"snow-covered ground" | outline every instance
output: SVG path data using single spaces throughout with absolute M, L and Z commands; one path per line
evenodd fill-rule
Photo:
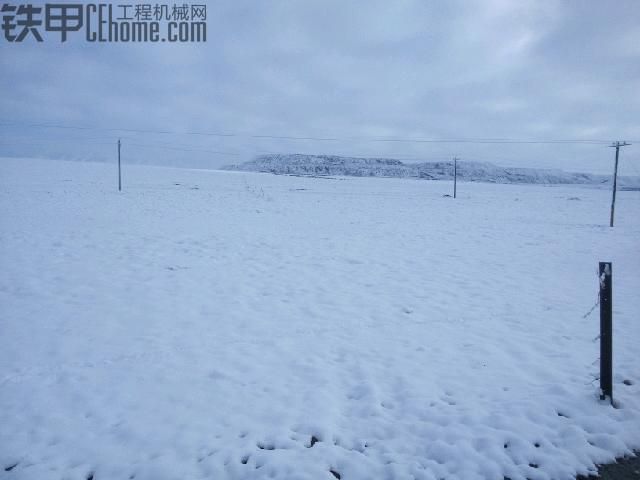
M 640 192 L 618 192 L 616 228 L 608 228 L 610 192 L 605 189 L 459 183 L 459 199 L 444 198 L 452 183 L 378 178 L 302 178 L 264 174 L 124 166 L 124 192 L 117 193 L 114 165 L 0 158 L 0 479 L 246 479 L 460 479 L 568 479 L 640 446 L 640 214 Z M 598 310 L 583 318 L 597 299 L 597 261 L 613 261 L 614 291 L 614 393 L 620 409 L 597 400 Z

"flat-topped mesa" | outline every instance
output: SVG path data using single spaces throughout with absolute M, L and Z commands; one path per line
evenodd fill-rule
M 223 167 L 224 169 L 292 175 L 414 178 L 434 180 L 453 180 L 454 170 L 453 161 L 406 163 L 396 159 L 374 157 L 370 158 L 327 155 L 288 154 L 265 154 L 240 164 Z M 569 172 L 558 169 L 545 169 L 502 167 L 486 162 L 458 161 L 457 166 L 458 179 L 466 181 L 498 183 L 539 184 L 586 184 L 597 185 L 611 183 L 611 176 Z M 625 187 L 640 188 L 640 177 L 619 177 L 619 183 Z

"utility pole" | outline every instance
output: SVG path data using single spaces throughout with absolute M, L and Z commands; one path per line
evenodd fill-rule
M 631 145 L 625 141 L 621 142 L 616 140 L 610 147 L 616 147 L 615 160 L 614 174 L 613 181 L 613 188 L 611 208 L 610 217 L 610 227 L 614 227 L 614 215 L 616 195 L 617 185 L 617 176 L 619 156 L 619 151 L 620 147 Z
M 457 194 L 457 163 L 458 157 L 454 157 L 454 193 L 453 197 L 456 198 Z
M 121 191 L 121 185 L 122 187 L 121 178 L 121 142 L 119 138 L 118 140 L 118 190 Z

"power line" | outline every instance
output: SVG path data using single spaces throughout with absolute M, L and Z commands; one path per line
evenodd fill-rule
M 164 145 L 154 145 L 135 143 L 127 143 L 126 146 L 133 146 L 149 148 L 154 148 L 174 150 L 180 151 L 195 152 L 210 153 L 226 155 L 235 156 L 240 156 L 240 153 L 211 150 L 192 148 L 183 148 Z
M 141 133 L 164 134 L 204 135 L 209 136 L 232 137 L 236 136 L 235 134 L 204 132 L 180 132 L 165 130 L 135 129 L 123 128 L 108 128 L 88 126 L 77 126 L 53 124 L 29 124 L 7 123 L 0 123 L 0 126 L 2 126 L 36 128 L 50 128 L 76 130 L 103 131 L 118 132 Z
M 398 142 L 402 143 L 406 142 L 419 143 L 461 143 L 484 144 L 573 144 L 596 145 L 602 145 L 610 143 L 610 141 L 604 140 L 581 140 L 577 139 L 569 140 L 530 140 L 508 139 L 374 139 L 375 142 Z
M 192 131 L 182 131 L 122 128 L 108 128 L 104 127 L 33 123 L 29 124 L 9 123 L 0 123 L 0 126 L 30 128 L 49 128 L 78 130 L 120 132 L 149 134 L 178 135 L 251 138 L 258 139 L 271 139 L 305 141 L 329 141 L 333 142 L 344 141 L 355 141 L 409 143 L 458 143 L 481 144 L 565 144 L 588 145 L 602 145 L 611 143 L 611 140 L 597 139 L 524 139 L 502 138 L 456 138 L 446 139 L 424 138 L 378 137 L 365 137 L 361 136 L 351 137 L 326 137 L 304 136 L 274 135 L 263 135 L 235 133 Z
M 15 145 L 24 146 L 47 145 L 51 143 L 56 143 L 68 141 L 83 142 L 83 145 L 90 146 L 112 146 L 114 143 L 103 142 L 85 141 L 82 139 L 42 139 L 37 141 L 27 142 L 18 142 L 0 141 L 0 145 L 7 146 L 13 146 Z M 240 153 L 194 148 L 184 148 L 161 144 L 156 144 L 128 143 L 127 141 L 126 146 L 134 146 L 148 148 L 154 148 L 193 152 L 212 153 L 217 154 L 235 156 L 240 156 Z
M 0 145 L 11 146 L 19 145 L 20 146 L 48 145 L 52 142 L 59 142 L 59 140 L 54 140 L 48 141 L 44 139 L 40 141 L 28 142 L 0 142 Z M 84 145 L 90 146 L 99 145 L 101 146 L 104 145 L 112 146 L 114 143 L 100 142 L 84 142 Z

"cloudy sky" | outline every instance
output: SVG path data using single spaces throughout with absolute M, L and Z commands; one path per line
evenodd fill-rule
M 449 159 L 453 156 L 511 166 L 556 167 L 568 170 L 611 173 L 614 150 L 601 144 L 442 142 L 446 140 L 502 139 L 536 141 L 571 140 L 640 141 L 640 1 L 451 0 L 288 0 L 216 0 L 207 3 L 207 43 L 94 44 L 86 41 L 83 33 L 70 34 L 66 44 L 50 31 L 39 44 L 30 36 L 20 44 L 0 39 L 0 156 L 38 156 L 107 161 L 114 160 L 116 139 L 122 137 L 124 160 L 132 162 L 208 167 L 240 162 L 258 153 L 316 153 L 392 157 L 408 161 Z M 623 150 L 622 174 L 640 174 L 640 143 Z M 85 128 L 51 128 L 44 125 Z M 147 133 L 135 130 L 171 132 Z

